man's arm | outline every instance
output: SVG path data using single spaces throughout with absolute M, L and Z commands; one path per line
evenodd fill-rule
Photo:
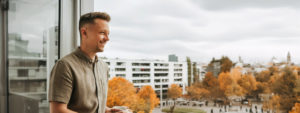
M 50 113 L 78 113 L 76 112 L 75 112 L 71 110 L 70 111 L 67 107 L 67 104 L 63 103 L 55 102 L 50 102 Z
M 51 72 L 49 88 L 48 97 L 49 95 L 50 109 L 50 113 L 75 113 L 75 112 L 68 109 L 67 110 L 67 105 L 70 100 L 73 86 L 73 80 L 72 75 L 70 69 L 71 68 L 62 61 L 58 61 L 54 67 L 53 68 Z

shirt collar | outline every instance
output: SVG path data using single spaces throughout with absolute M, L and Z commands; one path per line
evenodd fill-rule
M 96 54 L 95 58 L 95 62 L 93 62 L 93 60 L 89 57 L 81 50 L 80 51 L 80 47 L 79 47 L 74 51 L 75 55 L 76 55 L 89 63 L 93 63 L 98 62 L 98 57 Z

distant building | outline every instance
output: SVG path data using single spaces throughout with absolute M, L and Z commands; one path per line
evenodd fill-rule
M 186 87 L 188 83 L 187 78 L 187 62 L 170 62 L 166 61 L 150 60 L 138 60 L 118 59 L 104 59 L 104 63 L 105 62 L 108 64 L 109 68 L 109 77 L 110 79 L 114 77 L 122 77 L 128 80 L 133 83 L 134 87 L 139 88 L 140 88 L 146 85 L 150 85 L 155 91 L 159 99 L 161 95 L 160 91 L 161 92 L 162 90 L 162 98 L 163 100 L 167 99 L 167 91 L 171 84 L 176 84 L 180 86 L 183 90 L 183 93 L 187 93 L 186 92 L 185 86 Z
M 28 49 L 28 40 L 23 40 L 20 34 L 9 34 L 8 42 L 9 50 L 8 58 L 9 62 L 8 66 L 9 66 L 8 72 L 9 74 L 10 89 L 10 93 L 16 93 L 24 95 L 30 97 L 34 97 L 41 100 L 40 103 L 41 104 L 49 103 L 45 100 L 47 100 L 46 94 L 47 90 L 46 91 L 47 77 L 47 73 L 46 62 L 47 58 L 42 55 L 42 53 L 33 52 L 29 52 Z
M 169 62 L 178 62 L 178 57 L 174 54 L 172 54 L 168 56 Z
M 292 63 L 291 60 L 291 56 L 290 52 L 288 52 L 287 59 L 287 64 L 291 64 Z
M 216 77 L 218 77 L 219 73 L 220 75 L 221 69 L 221 60 L 217 60 L 213 59 L 212 61 L 208 66 L 206 70 L 206 72 L 212 72 L 212 74 Z
M 199 81 L 202 81 L 204 79 L 207 72 L 206 73 L 207 67 L 207 65 L 206 64 L 202 64 L 198 63 L 197 65 L 197 69 L 199 73 Z

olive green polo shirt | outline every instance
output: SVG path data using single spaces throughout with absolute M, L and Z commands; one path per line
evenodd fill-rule
M 58 61 L 53 68 L 51 72 L 50 79 L 50 83 L 48 95 L 49 101 L 61 102 L 67 104 L 68 109 L 81 113 L 105 113 L 106 102 L 107 98 L 108 71 L 108 67 L 106 63 L 96 57 L 94 62 L 77 47 L 77 50 L 59 60 Z

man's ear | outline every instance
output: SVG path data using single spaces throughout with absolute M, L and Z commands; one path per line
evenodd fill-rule
M 87 29 L 84 27 L 80 29 L 80 33 L 82 36 L 86 36 L 87 33 L 86 32 Z

